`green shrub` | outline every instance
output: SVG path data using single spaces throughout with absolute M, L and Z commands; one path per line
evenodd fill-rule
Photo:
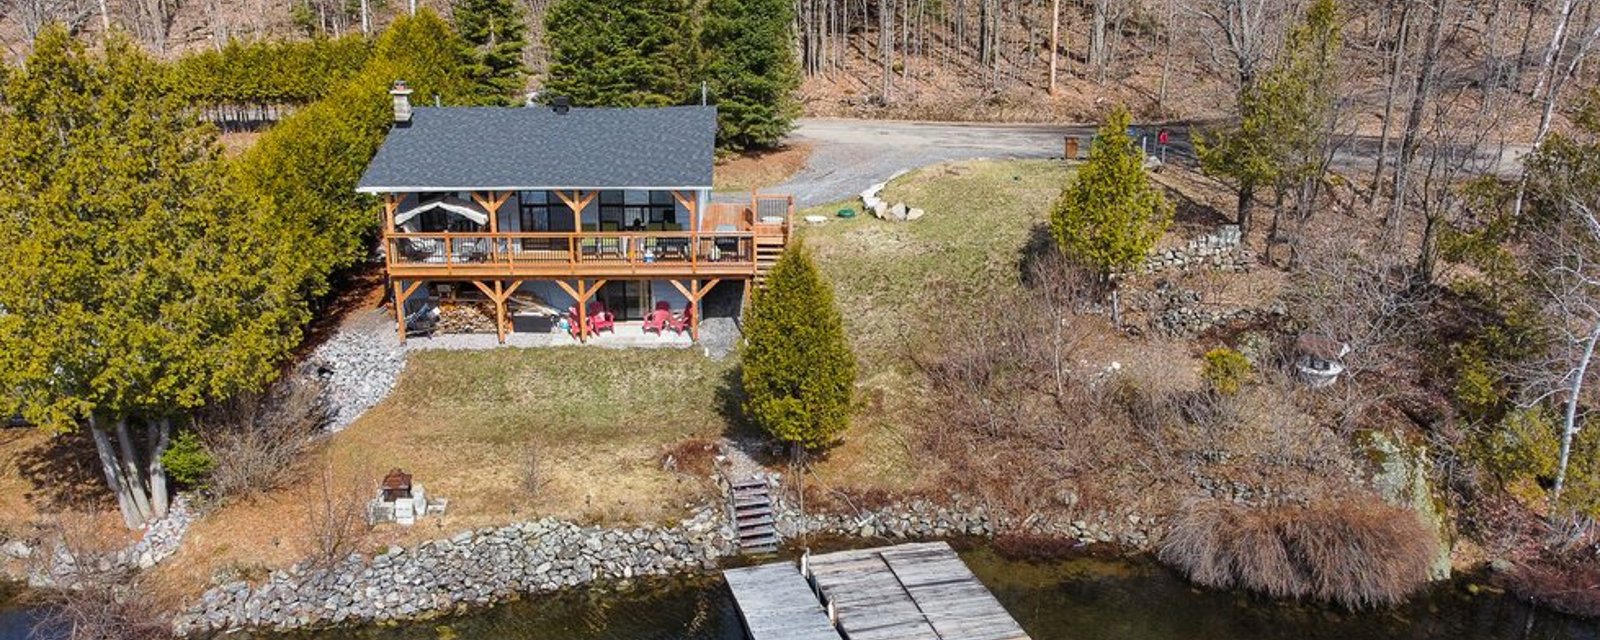
M 1219 347 L 1205 353 L 1202 376 L 1215 391 L 1224 395 L 1233 395 L 1238 393 L 1244 383 L 1250 379 L 1252 368 L 1250 362 L 1242 353 L 1226 347 Z
M 857 363 L 844 334 L 842 317 L 830 289 L 801 243 L 791 246 L 776 264 L 765 287 L 757 291 L 745 322 L 746 345 L 742 357 L 742 383 L 745 394 L 744 413 L 753 423 L 780 441 L 815 450 L 836 443 L 850 419 Z
M 216 461 L 206 450 L 197 434 L 191 430 L 184 430 L 177 435 L 161 457 L 162 464 L 171 479 L 180 485 L 188 487 L 198 487 L 203 485 L 206 478 L 216 466 Z

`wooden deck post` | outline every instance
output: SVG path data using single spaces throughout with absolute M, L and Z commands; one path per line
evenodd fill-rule
M 505 344 L 507 337 L 511 330 L 507 306 L 508 300 L 523 283 L 522 280 L 513 281 L 507 286 L 502 280 L 495 280 L 492 289 L 480 281 L 471 281 L 474 285 L 495 303 L 495 317 L 497 336 L 500 344 Z
M 414 281 L 407 287 L 402 285 L 402 281 L 395 279 L 392 283 L 394 294 L 394 306 L 396 314 L 398 338 L 402 344 L 406 339 L 406 321 L 405 302 L 424 281 Z
M 575 281 L 576 288 L 562 280 L 555 280 L 556 284 L 575 299 L 579 325 L 578 334 L 580 342 L 586 342 L 588 332 L 587 309 L 587 301 L 608 281 L 603 279 L 595 281 L 586 285 L 585 280 L 580 278 Z
M 571 210 L 573 219 L 573 236 L 569 238 L 569 260 L 571 264 L 576 264 L 581 258 L 582 244 L 578 237 L 582 233 L 581 218 L 581 213 L 598 195 L 599 191 L 591 191 L 586 194 L 580 191 L 574 190 L 570 195 L 559 190 L 554 192 L 558 198 Z
M 690 317 L 690 330 L 692 339 L 698 341 L 699 336 L 698 331 L 699 319 L 705 313 L 701 302 L 704 296 L 714 287 L 721 282 L 720 278 L 711 280 L 702 287 L 698 279 L 690 280 L 687 288 L 678 280 L 669 280 L 669 282 L 685 296 L 695 309 Z
M 485 209 L 488 215 L 488 229 L 491 234 L 498 233 L 498 211 L 514 192 L 510 191 L 500 192 L 491 191 L 487 192 L 471 192 L 472 199 Z M 492 260 L 498 258 L 499 250 L 499 244 L 498 239 L 491 239 L 490 246 L 490 255 Z

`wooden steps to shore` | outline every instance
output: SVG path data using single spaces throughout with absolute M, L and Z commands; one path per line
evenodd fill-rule
M 746 478 L 730 482 L 730 512 L 740 552 L 748 554 L 765 554 L 774 553 L 778 550 L 779 540 L 770 489 L 766 480 L 759 478 Z

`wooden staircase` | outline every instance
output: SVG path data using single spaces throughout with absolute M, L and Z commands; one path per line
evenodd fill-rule
M 736 481 L 730 480 L 730 509 L 738 546 L 742 554 L 769 554 L 778 551 L 779 539 L 769 487 L 765 479 L 751 477 Z
M 755 240 L 756 273 L 753 284 L 758 287 L 764 286 L 765 282 L 771 271 L 781 256 L 787 244 L 787 237 L 780 235 L 757 235 Z

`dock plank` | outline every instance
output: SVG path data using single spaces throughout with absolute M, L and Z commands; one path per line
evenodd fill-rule
M 750 640 L 841 640 L 841 637 L 829 621 L 827 613 L 795 566 L 787 563 L 778 563 L 726 570 L 722 573 L 733 593 Z
M 903 544 L 891 547 L 837 552 L 813 556 L 809 563 L 819 589 L 836 610 L 840 627 L 851 640 L 1030 640 L 1028 635 L 945 542 Z

